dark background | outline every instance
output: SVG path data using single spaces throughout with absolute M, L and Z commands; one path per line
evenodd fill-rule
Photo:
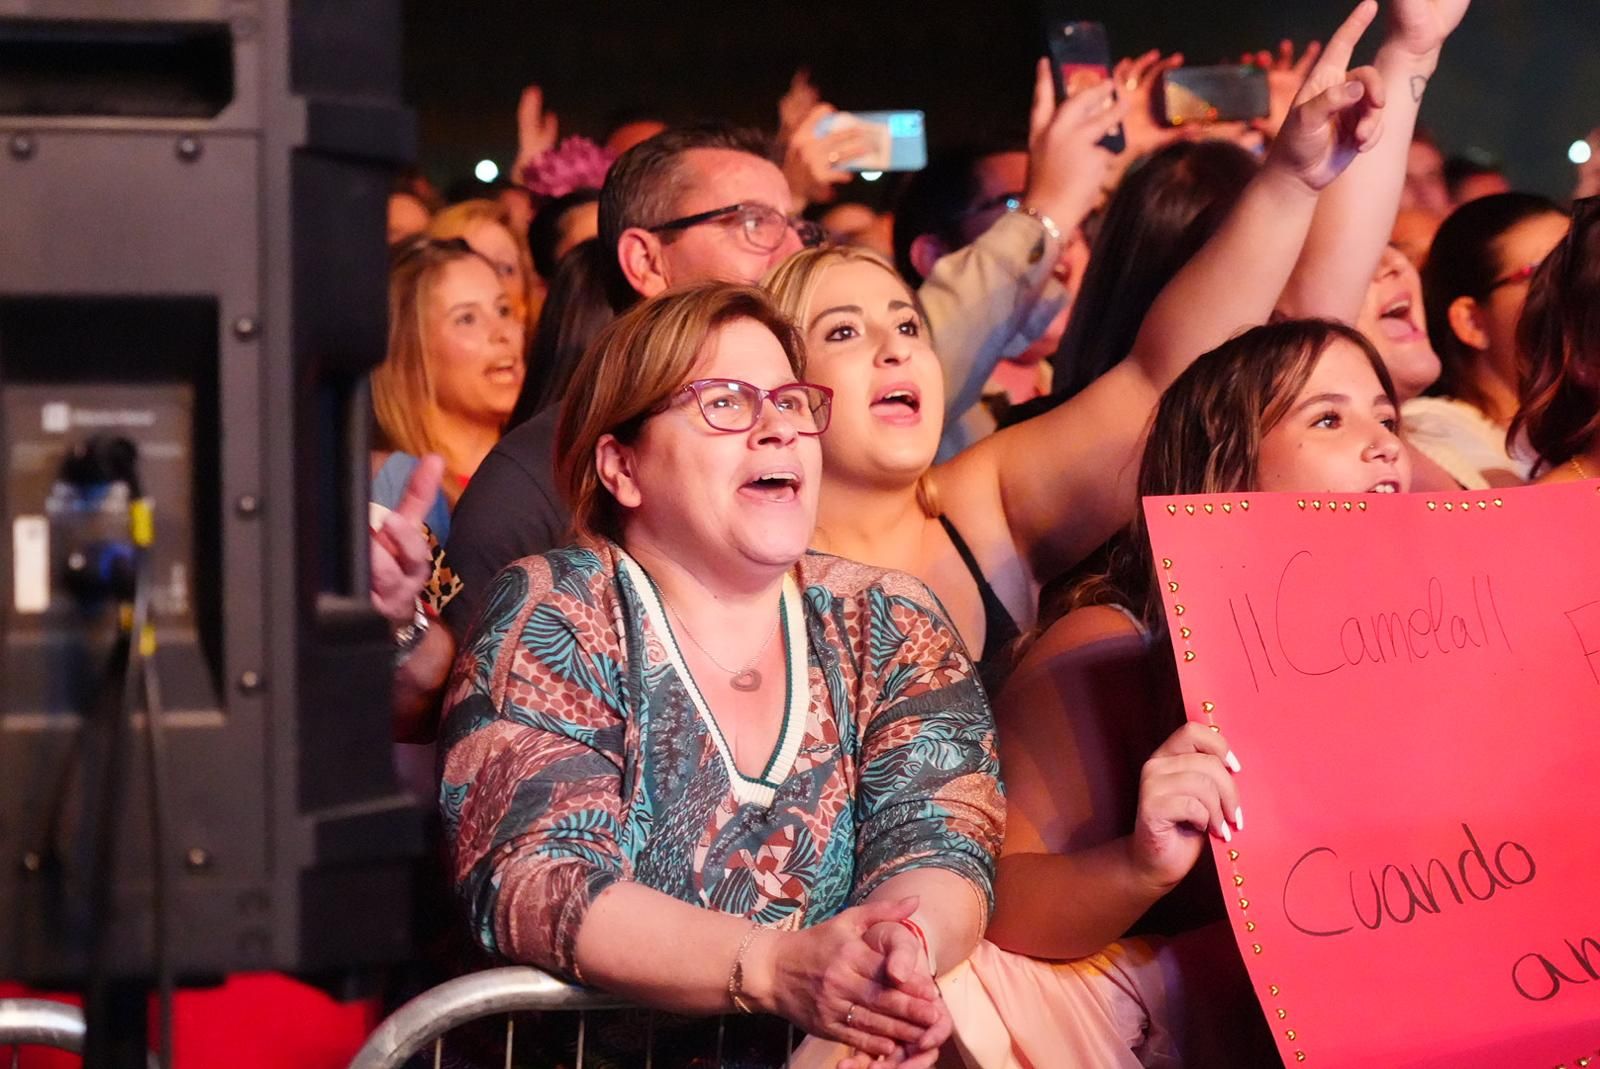
M 927 112 L 931 147 L 1024 134 L 1033 60 L 1042 51 L 1035 0 L 967 0 L 770 2 L 599 0 L 405 0 L 407 98 L 420 117 L 422 166 L 441 183 L 468 173 L 475 160 L 489 156 L 505 166 L 515 152 L 514 110 L 521 86 L 536 81 L 562 120 L 562 132 L 602 137 L 618 113 L 642 111 L 670 121 L 712 116 L 772 128 L 777 100 L 796 66 L 808 65 L 825 99 L 844 109 L 920 108 Z M 1600 0 L 1476 0 L 1446 54 L 1424 103 L 1423 120 L 1449 154 L 1477 150 L 1502 159 L 1515 185 L 1560 197 L 1570 195 L 1573 175 L 1566 148 L 1600 122 Z M 1184 52 L 1190 64 L 1214 63 L 1281 40 L 1325 39 L 1353 5 L 1346 0 L 1082 0 L 1072 12 L 1106 22 L 1115 55 L 1135 55 L 1151 46 Z M 1382 14 L 1357 57 L 1368 57 L 1382 34 Z

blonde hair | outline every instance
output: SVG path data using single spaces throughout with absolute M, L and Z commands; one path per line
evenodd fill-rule
M 824 272 L 844 263 L 864 262 L 877 266 L 905 287 L 922 320 L 931 346 L 932 342 L 931 327 L 916 291 L 907 284 L 891 263 L 879 254 L 868 249 L 854 246 L 832 246 L 801 250 L 783 261 L 766 276 L 760 285 L 771 295 L 781 311 L 803 327 L 803 317 Z
M 493 269 L 491 264 L 460 239 L 438 240 L 419 235 L 396 245 L 392 250 L 389 283 L 389 327 L 386 359 L 370 373 L 372 406 L 380 447 L 420 456 L 429 452 L 440 452 L 442 444 L 434 432 L 429 418 L 436 407 L 436 393 L 428 351 L 426 313 L 429 295 L 446 265 L 465 260 L 476 260 Z
M 428 236 L 437 239 L 457 238 L 468 241 L 467 232 L 483 222 L 499 225 L 509 236 L 516 251 L 517 264 L 520 275 L 520 290 L 514 293 L 513 310 L 519 320 L 531 328 L 530 313 L 539 306 L 539 281 L 534 269 L 526 234 L 520 233 L 513 227 L 508 209 L 497 200 L 471 199 L 446 207 L 433 216 L 426 231 Z
M 609 434 L 626 444 L 634 441 L 645 420 L 685 385 L 709 337 L 718 328 L 734 320 L 751 319 L 771 332 L 780 344 L 797 379 L 804 375 L 804 350 L 800 333 L 765 292 L 752 286 L 717 282 L 705 282 L 667 291 L 638 305 L 604 327 L 586 352 L 573 374 L 574 387 L 563 401 L 556 437 L 557 477 L 572 514 L 572 530 L 581 540 L 602 536 L 621 541 L 621 517 L 596 468 L 595 451 L 602 437 Z
M 876 252 L 856 246 L 832 246 L 803 250 L 789 257 L 772 270 L 762 282 L 762 286 L 772 297 L 781 312 L 803 327 L 803 319 L 824 272 L 840 264 L 863 262 L 879 267 L 905 287 L 921 319 L 929 344 L 933 345 L 932 327 L 916 291 L 907 285 L 891 263 Z M 917 480 L 916 499 L 924 514 L 930 518 L 939 516 L 942 510 L 935 483 L 925 471 Z

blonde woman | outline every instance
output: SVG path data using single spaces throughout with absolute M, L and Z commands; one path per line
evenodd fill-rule
M 496 272 L 514 312 L 530 337 L 544 299 L 545 287 L 535 271 L 525 232 L 516 227 L 507 208 L 497 200 L 473 199 L 454 204 L 436 213 L 428 224 L 427 236 L 440 240 L 459 238 L 487 260 Z
M 833 427 L 822 441 L 826 460 L 815 548 L 917 576 L 932 587 L 978 660 L 980 673 L 992 690 L 1003 677 L 1014 637 L 1033 625 L 1040 587 L 1085 558 L 1134 515 L 1138 454 L 1146 425 L 1163 389 L 1198 355 L 1248 325 L 1267 321 L 1296 264 L 1322 189 L 1376 138 L 1380 104 L 1369 68 L 1345 73 L 1353 47 L 1377 11 L 1367 0 L 1334 35 L 1264 162 L 1217 231 L 1160 292 L 1125 359 L 1059 408 L 983 440 L 944 464 L 933 466 L 944 410 L 941 368 L 916 298 L 885 260 L 860 249 L 807 250 L 775 269 L 766 285 L 805 333 L 812 378 L 834 392 Z M 1107 112 L 1067 105 L 1053 121 L 1074 124 L 1078 154 L 1091 157 Z M 1035 107 L 1050 107 L 1047 82 Z M 1056 220 L 1065 229 L 1078 220 Z
M 387 357 L 371 376 L 372 400 L 378 435 L 373 500 L 393 508 L 418 458 L 434 452 L 446 461 L 440 488 L 444 504 L 429 511 L 428 523 L 441 543 L 448 533 L 448 513 L 480 462 L 497 442 L 519 394 L 525 373 L 523 329 L 491 263 L 462 241 L 416 238 L 396 248 L 390 278 L 390 327 Z

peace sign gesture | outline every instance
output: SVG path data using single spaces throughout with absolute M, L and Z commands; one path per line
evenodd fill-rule
M 1330 39 L 1295 98 L 1295 102 L 1269 154 L 1268 162 L 1288 169 L 1312 191 L 1320 191 L 1331 183 L 1359 153 L 1367 151 L 1378 141 L 1386 92 L 1378 72 L 1371 66 L 1348 70 L 1354 48 L 1377 14 L 1377 0 L 1363 0 Z

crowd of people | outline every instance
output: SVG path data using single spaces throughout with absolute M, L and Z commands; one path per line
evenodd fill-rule
M 1570 207 L 1512 188 L 1493 165 L 1447 157 L 1416 123 L 1427 85 L 1469 0 L 1388 0 L 1372 65 L 1351 67 L 1379 5 L 1363 0 L 1322 45 L 1245 56 L 1267 70 L 1272 107 L 1259 122 L 1166 127 L 1153 117 L 1154 87 L 1181 59 L 1154 53 L 1118 64 L 1109 80 L 1060 100 L 1041 60 L 1024 141 L 942 153 L 905 182 L 890 214 L 835 199 L 864 143 L 799 75 L 779 106 L 777 137 L 712 124 L 678 127 L 633 117 L 600 144 L 560 133 L 536 88 L 523 95 L 514 181 L 447 207 L 414 175 L 392 195 L 389 357 L 373 375 L 374 602 L 397 629 L 395 743 L 408 784 L 441 813 L 444 866 L 482 959 L 530 964 L 686 1020 L 656 1032 L 658 1064 L 692 1064 L 696 1017 L 749 1014 L 730 1066 L 1248 1065 L 1275 1057 L 1224 918 L 1207 844 L 1243 831 L 1250 756 L 1186 720 L 1138 503 L 1144 495 L 1256 492 L 1400 493 L 1600 477 L 1600 176 L 1586 168 Z M 786 1022 L 810 1037 L 791 1053 Z

